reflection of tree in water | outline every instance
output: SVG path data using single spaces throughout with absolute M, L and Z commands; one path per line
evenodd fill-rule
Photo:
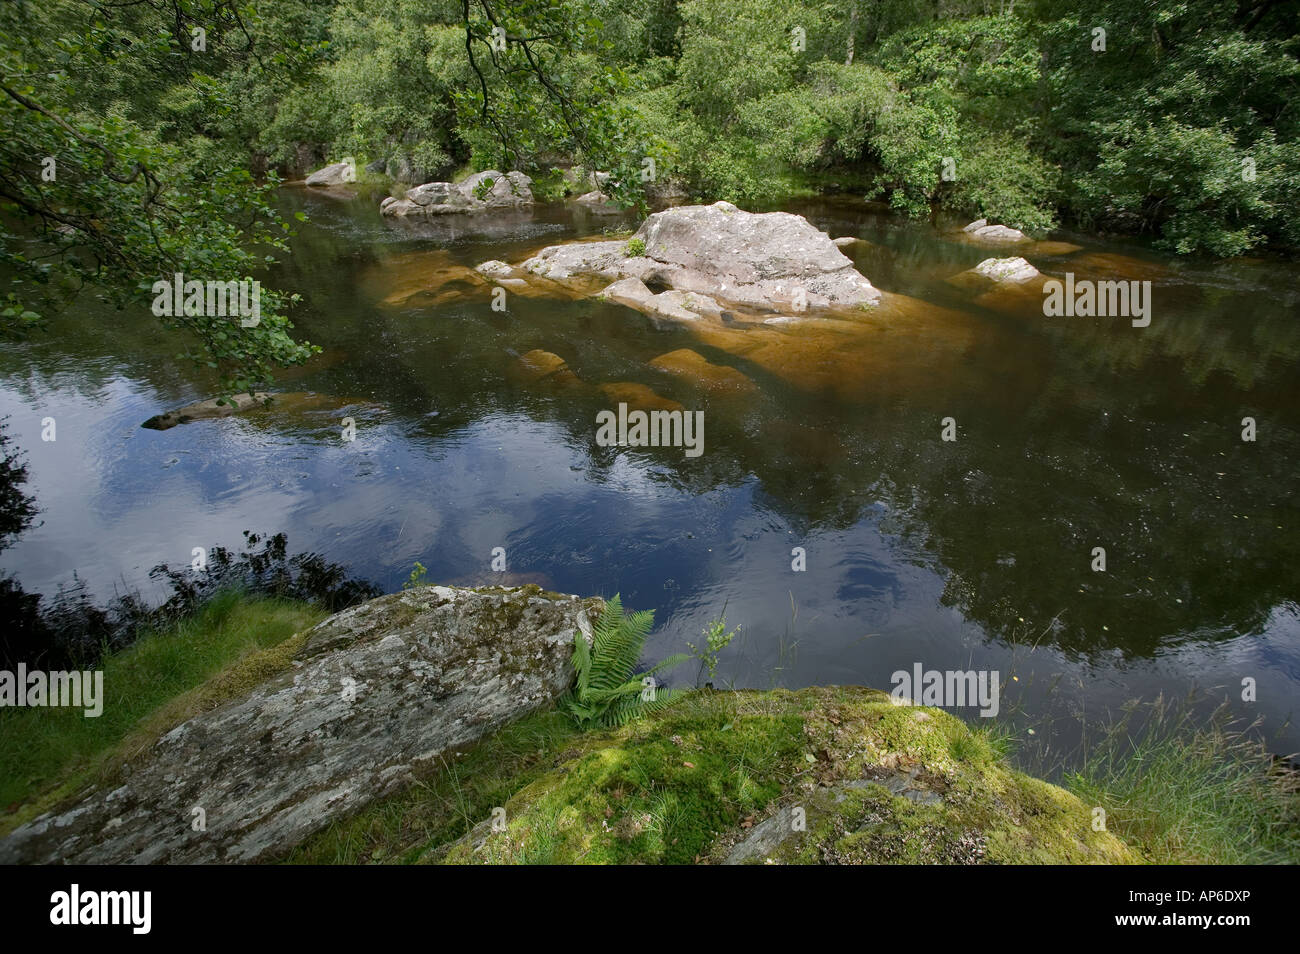
M 57 669 L 90 667 L 105 652 L 125 647 L 147 629 L 160 627 L 192 613 L 217 592 L 235 587 L 246 593 L 312 602 L 332 612 L 379 595 L 383 592 L 371 583 L 350 578 L 343 566 L 328 562 L 319 554 L 289 554 L 286 535 L 261 536 L 245 530 L 245 548 L 236 553 L 219 546 L 210 548 L 206 573 L 196 574 L 187 566 L 179 571 L 161 563 L 149 575 L 167 582 L 172 594 L 158 606 L 147 606 L 136 593 L 128 593 L 101 607 L 89 600 L 84 582 L 74 576 L 74 584 L 61 587 L 52 599 L 26 592 L 13 576 L 0 577 L 0 668 L 12 670 L 21 661 L 30 668 Z M 33 497 L 22 490 L 28 474 L 20 451 L 13 448 L 10 438 L 0 430 L 0 551 L 31 525 L 38 511 Z
M 10 545 L 17 536 L 29 526 L 39 511 L 35 504 L 35 498 L 25 493 L 22 488 L 27 478 L 27 468 L 22 459 L 22 452 L 14 447 L 8 434 L 3 429 L 5 418 L 0 420 L 0 551 Z

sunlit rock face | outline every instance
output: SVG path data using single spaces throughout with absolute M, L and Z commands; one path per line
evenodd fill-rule
M 429 585 L 386 596 L 338 613 L 310 630 L 285 669 L 245 694 L 176 726 L 116 779 L 22 825 L 0 843 L 0 863 L 53 862 L 88 864 L 252 862 L 276 856 L 318 829 L 407 784 L 416 770 L 446 757 L 534 709 L 550 704 L 572 683 L 571 656 L 575 632 L 589 633 L 602 601 L 543 592 L 539 587 L 468 589 Z M 203 829 L 194 826 L 195 808 L 202 809 Z
M 828 237 L 800 216 L 782 212 L 748 213 L 724 201 L 705 206 L 680 206 L 650 215 L 630 241 L 573 243 L 546 248 L 520 266 L 521 272 L 559 282 L 596 278 L 614 283 L 607 291 L 611 299 L 661 317 L 686 320 L 719 315 L 728 306 L 755 312 L 788 314 L 830 309 L 875 306 L 882 296 Z
M 404 198 L 389 197 L 381 203 L 380 210 L 385 215 L 402 217 L 411 216 L 457 214 L 519 208 L 533 205 L 534 200 L 531 190 L 531 177 L 516 171 L 503 174 L 495 170 L 487 170 L 470 176 L 460 183 L 440 182 L 424 183 L 406 191 Z
M 1001 259 L 987 259 L 979 263 L 974 270 L 977 274 L 996 282 L 1005 282 L 1018 283 L 1031 280 L 1039 276 L 1038 270 L 1021 256 Z
M 311 186 L 327 187 L 344 185 L 356 181 L 355 167 L 345 162 L 338 162 L 326 166 L 310 174 L 305 180 L 305 184 Z

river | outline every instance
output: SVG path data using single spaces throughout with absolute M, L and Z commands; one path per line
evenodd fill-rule
M 864 238 L 849 254 L 887 299 L 849 338 L 777 327 L 747 339 L 658 322 L 612 303 L 509 296 L 505 312 L 459 275 L 487 258 L 516 262 L 543 245 L 633 223 L 553 202 L 528 213 L 407 225 L 380 217 L 374 194 L 339 197 L 286 186 L 282 206 L 311 216 L 265 281 L 302 295 L 295 330 L 325 351 L 276 385 L 296 396 L 283 408 L 156 431 L 140 427 L 148 417 L 215 394 L 211 376 L 174 358 L 179 348 L 144 310 L 120 313 L 90 300 L 0 356 L 0 416 L 26 459 L 40 517 L 0 558 L 27 590 L 49 594 L 79 578 L 99 598 L 131 587 L 157 596 L 147 574 L 156 563 L 188 564 L 193 546 L 240 546 L 242 530 L 287 533 L 291 551 L 315 550 L 391 592 L 420 561 L 436 583 L 538 582 L 553 590 L 622 596 L 626 605 L 657 611 L 648 658 L 678 651 L 722 612 L 740 634 L 722 655 L 715 685 L 747 687 L 865 684 L 889 689 L 895 670 L 998 670 L 1002 713 L 1040 764 L 1067 763 L 1090 729 L 1131 702 L 1190 694 L 1261 724 L 1274 752 L 1300 750 L 1300 734 L 1288 721 L 1300 692 L 1300 508 L 1296 464 L 1300 441 L 1300 273 L 1295 265 L 1258 260 L 1187 264 L 1137 246 L 1066 234 L 1029 259 L 1043 271 L 1152 281 L 1152 321 L 1043 317 L 1040 300 L 974 290 L 950 279 L 992 253 L 847 197 L 784 203 L 832 235 Z M 705 453 L 597 446 L 595 417 L 623 384 L 643 385 L 706 416 Z M 649 363 L 684 347 L 745 373 L 753 388 L 712 390 Z M 561 388 L 521 373 L 520 356 L 537 348 L 559 355 L 584 385 Z M 957 441 L 941 441 L 942 419 L 955 420 Z M 45 417 L 57 421 L 57 440 L 41 441 Z M 356 440 L 340 439 L 343 417 L 356 421 Z M 1256 441 L 1241 439 L 1246 416 L 1257 420 Z M 683 666 L 669 682 L 693 683 L 696 669 Z M 1106 549 L 1106 572 L 1094 572 L 1094 547 Z M 491 569 L 496 547 L 504 548 L 505 573 Z M 1256 699 L 1243 701 L 1243 680 L 1254 680 Z

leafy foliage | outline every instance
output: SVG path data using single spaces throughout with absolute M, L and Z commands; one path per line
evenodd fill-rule
M 728 631 L 726 625 L 725 608 L 723 616 L 710 622 L 703 631 L 704 643 L 703 647 L 698 647 L 692 643 L 687 643 L 693 657 L 699 660 L 702 667 L 707 670 L 709 683 L 715 678 L 720 652 L 728 646 L 738 631 L 738 627 Z
M 559 702 L 560 709 L 570 715 L 583 730 L 620 726 L 639 716 L 660 710 L 676 699 L 679 691 L 657 688 L 654 676 L 686 661 L 689 657 L 677 654 L 634 676 L 648 634 L 653 624 L 653 611 L 647 610 L 625 614 L 618 594 L 606 602 L 605 610 L 593 628 L 593 641 L 590 647 L 581 632 L 575 633 L 573 663 L 576 673 L 576 684 Z
M 227 70 L 241 59 L 233 39 L 244 31 L 244 8 L 229 0 L 148 0 L 126 5 L 55 0 L 47 4 L 5 4 L 0 12 L 0 207 L 5 213 L 0 234 L 0 261 L 9 284 L 0 314 L 0 334 L 23 334 L 50 310 L 68 306 L 86 285 L 119 307 L 139 307 L 152 300 L 151 285 L 179 273 L 201 281 L 241 281 L 274 261 L 268 250 L 284 250 L 292 230 L 270 204 L 276 180 L 255 184 L 244 156 L 218 147 L 235 105 Z M 251 328 L 223 316 L 183 315 L 161 319 L 188 343 L 187 356 L 222 371 L 230 391 L 248 390 L 269 379 L 274 367 L 300 362 L 315 350 L 290 338 L 289 298 L 268 288 L 262 293 L 260 322 Z

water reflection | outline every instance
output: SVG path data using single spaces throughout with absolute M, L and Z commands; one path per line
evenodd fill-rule
M 891 671 L 909 667 L 1004 669 L 1008 711 L 1055 722 L 1053 745 L 1072 736 L 1081 712 L 1197 685 L 1238 698 L 1241 677 L 1259 679 L 1259 705 L 1284 747 L 1299 747 L 1285 720 L 1300 687 L 1295 469 L 1300 385 L 1294 268 L 1262 262 L 1191 266 L 1073 236 L 1032 259 L 1043 273 L 1145 278 L 1156 286 L 1153 324 L 1043 318 L 1040 300 L 972 293 L 948 280 L 991 254 L 927 226 L 904 224 L 842 199 L 792 206 L 832 234 L 864 238 L 849 251 L 886 300 L 861 318 L 756 328 L 665 326 L 617 305 L 510 295 L 507 312 L 494 312 L 471 267 L 491 257 L 513 262 L 560 238 L 596 234 L 613 223 L 552 205 L 525 216 L 402 224 L 380 217 L 370 196 L 334 200 L 299 189 L 284 191 L 286 209 L 310 213 L 289 259 L 267 277 L 305 296 L 296 326 L 325 352 L 279 383 L 304 398 L 276 410 L 146 432 L 141 421 L 211 394 L 215 381 L 175 361 L 147 315 L 84 310 L 1 357 L 0 413 L 29 457 L 30 483 L 45 517 L 2 556 L 27 589 L 50 593 L 75 572 L 103 595 L 124 584 L 149 591 L 148 570 L 159 562 L 184 563 L 193 545 L 237 544 L 243 528 L 274 529 L 392 591 L 420 560 L 434 581 L 492 582 L 491 550 L 506 547 L 509 581 L 533 580 L 567 592 L 612 594 L 659 611 L 651 653 L 674 651 L 724 609 L 743 634 L 718 674 L 724 685 L 888 684 Z M 632 387 L 707 413 L 706 454 L 596 447 L 594 415 Z M 753 387 L 710 387 L 662 358 L 685 349 Z M 582 387 L 519 373 L 521 358 L 536 349 L 559 356 Z M 40 419 L 58 419 L 58 442 L 41 442 Z M 1243 415 L 1260 422 L 1257 442 L 1240 440 Z M 1108 573 L 1090 571 L 1093 547 L 1106 547 Z M 959 440 L 939 441 L 942 418 L 957 420 Z M 342 417 L 356 419 L 356 441 L 340 440 Z M 791 571 L 793 547 L 807 551 L 807 571 Z

